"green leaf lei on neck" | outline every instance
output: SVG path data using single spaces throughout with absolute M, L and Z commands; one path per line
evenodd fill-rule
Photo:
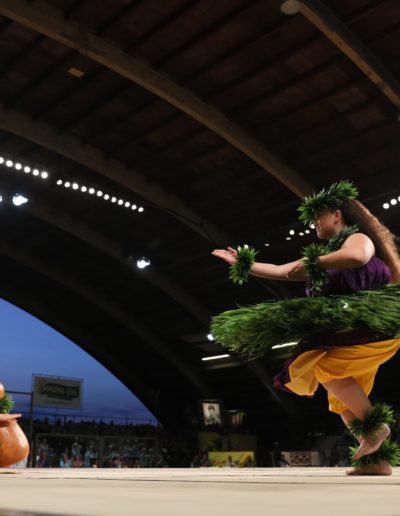
M 318 263 L 319 257 L 333 252 L 339 250 L 348 237 L 360 230 L 356 225 L 351 226 L 345 226 L 343 229 L 330 239 L 326 245 L 312 243 L 304 248 L 302 254 L 303 256 L 302 261 L 304 265 L 304 268 L 311 282 L 311 290 L 313 295 L 320 295 L 328 281 L 328 276 L 326 270 L 319 268 Z

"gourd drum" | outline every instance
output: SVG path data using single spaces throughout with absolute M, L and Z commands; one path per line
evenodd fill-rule
M 26 458 L 29 453 L 29 444 L 25 435 L 16 420 L 0 421 L 0 467 L 7 467 L 20 461 Z M 4 398 L 5 392 L 4 387 L 0 383 L 0 399 Z

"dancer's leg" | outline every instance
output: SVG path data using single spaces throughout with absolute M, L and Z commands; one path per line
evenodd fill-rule
M 338 379 L 334 379 L 324 383 L 323 386 L 348 408 L 354 416 L 361 420 L 364 420 L 366 414 L 373 408 L 369 399 L 360 385 L 356 381 L 353 377 L 347 377 L 349 378 Z
M 341 379 L 334 379 L 324 383 L 323 386 L 336 398 L 346 406 L 353 415 L 362 421 L 365 419 L 365 415 L 373 409 L 372 404 L 362 388 L 354 378 L 350 377 Z M 372 453 L 378 449 L 382 443 L 390 435 L 390 428 L 386 425 L 382 425 L 382 429 L 378 432 L 361 439 L 359 448 L 354 456 L 355 458 L 359 458 L 364 455 Z
M 354 413 L 349 409 L 346 410 L 340 414 L 340 416 L 345 425 L 347 426 L 348 422 L 356 417 Z M 359 439 L 356 435 L 357 440 L 359 441 Z

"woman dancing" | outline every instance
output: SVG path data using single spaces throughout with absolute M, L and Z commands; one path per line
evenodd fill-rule
M 248 246 L 236 250 L 232 248 L 214 250 L 212 254 L 230 264 L 230 277 L 235 283 L 244 284 L 249 274 L 270 280 L 305 281 L 307 297 L 280 301 L 272 301 L 223 313 L 214 318 L 211 329 L 216 340 L 233 352 L 251 359 L 260 357 L 275 344 L 296 340 L 298 343 L 291 356 L 274 379 L 274 386 L 299 395 L 312 396 L 321 383 L 327 391 L 330 411 L 340 414 L 343 421 L 360 443 L 357 448 L 351 448 L 352 475 L 391 475 L 391 465 L 400 464 L 400 447 L 391 441 L 389 424 L 393 422 L 393 411 L 386 403 L 373 406 L 368 398 L 379 366 L 391 358 L 400 347 L 400 259 L 393 234 L 357 199 L 358 191 L 351 182 L 343 180 L 305 199 L 299 209 L 300 219 L 306 224 L 314 224 L 318 238 L 328 241 L 327 245 L 312 244 L 303 249 L 303 258 L 282 265 L 254 262 L 256 251 Z

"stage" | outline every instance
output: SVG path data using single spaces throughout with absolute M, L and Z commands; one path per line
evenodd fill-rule
M 394 469 L 392 477 L 348 477 L 344 474 L 347 468 L 269 468 L 225 469 L 201 468 L 197 469 L 28 469 L 20 470 L 6 469 L 0 470 L 1 493 L 0 514 L 6 516 L 42 514 L 107 516 L 130 515 L 202 516 L 209 515 L 249 516 L 267 515 L 274 516 L 335 516 L 339 514 L 355 516 L 400 516 L 400 468 Z

